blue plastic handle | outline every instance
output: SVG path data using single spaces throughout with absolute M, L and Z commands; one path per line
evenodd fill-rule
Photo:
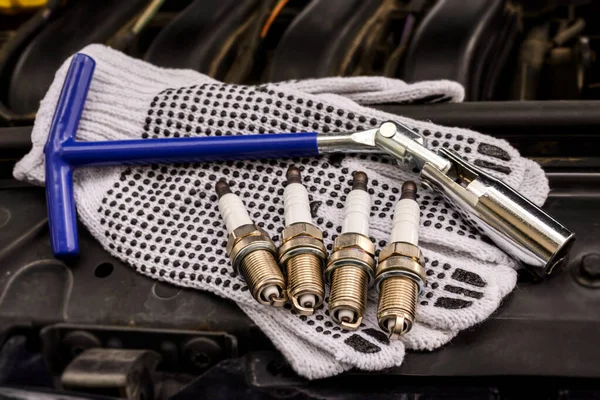
M 93 142 L 75 142 L 63 148 L 63 160 L 67 160 L 71 166 L 96 166 L 119 165 L 208 161 L 239 160 L 277 158 L 318 155 L 316 133 L 282 133 L 275 134 L 228 136 L 193 138 L 172 138 Z
M 45 165 L 46 194 L 51 243 L 54 255 L 59 257 L 79 254 L 79 250 L 77 234 L 77 222 L 72 182 L 73 168 L 62 157 L 63 148 L 74 141 L 74 135 L 77 129 L 95 66 L 95 62 L 91 57 L 79 55 L 74 56 L 63 85 L 52 123 L 47 142 L 44 149 Z
M 147 139 L 95 142 L 76 142 L 75 136 L 93 75 L 95 64 L 93 59 L 83 54 L 76 54 L 73 58 L 61 92 L 45 148 L 46 193 L 52 250 L 57 257 L 72 256 L 78 254 L 77 222 L 72 179 L 74 167 L 83 166 L 96 166 L 231 160 L 241 160 L 265 158 L 281 158 L 318 155 L 317 133 L 290 133 L 212 137 Z

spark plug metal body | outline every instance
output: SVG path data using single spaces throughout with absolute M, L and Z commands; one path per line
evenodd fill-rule
M 294 309 L 301 315 L 312 315 L 322 303 L 324 298 L 323 265 L 327 255 L 321 230 L 312 224 L 308 193 L 302 184 L 300 172 L 297 168 L 291 167 L 286 174 L 288 183 L 284 192 L 285 221 L 286 225 L 282 234 L 282 242 L 279 252 L 279 263 L 287 271 L 288 297 Z
M 349 194 L 344 212 L 345 216 L 341 235 L 335 239 L 332 253 L 328 260 L 325 275 L 327 281 L 330 285 L 329 307 L 330 315 L 334 321 L 346 330 L 356 330 L 362 322 L 366 307 L 367 299 L 367 289 L 373 284 L 375 269 L 375 247 L 369 236 L 370 197 L 367 191 L 367 176 L 362 172 L 355 172 L 353 176 L 353 189 Z
M 414 182 L 405 182 L 402 188 L 401 200 L 397 204 L 394 216 L 390 243 L 380 252 L 375 284 L 379 292 L 379 297 L 377 317 L 380 328 L 388 333 L 390 337 L 397 337 L 410 331 L 414 323 L 418 297 L 426 283 L 423 254 L 418 247 L 418 230 L 420 211 L 416 199 L 416 186 Z
M 263 305 L 283 306 L 287 300 L 285 279 L 276 261 L 277 248 L 266 232 L 252 222 L 240 198 L 231 192 L 226 182 L 220 180 L 216 185 L 216 191 L 219 197 L 219 210 L 226 224 L 229 235 L 226 247 L 226 251 L 231 260 L 234 270 L 243 277 L 254 299 Z

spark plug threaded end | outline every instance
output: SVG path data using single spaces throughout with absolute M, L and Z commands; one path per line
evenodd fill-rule
M 246 282 L 253 297 L 262 304 L 278 306 L 280 307 L 284 305 L 286 300 L 285 291 L 286 288 L 285 279 L 272 253 L 265 250 L 256 250 L 251 252 L 241 261 L 239 270 Z
M 387 332 L 391 335 L 396 335 L 400 336 L 411 330 L 415 319 L 416 305 L 418 300 L 419 290 L 419 286 L 415 281 L 407 277 L 391 277 L 384 280 L 381 284 L 377 313 L 377 317 L 381 329 Z

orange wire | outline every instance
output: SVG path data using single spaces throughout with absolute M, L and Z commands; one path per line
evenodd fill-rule
M 288 2 L 288 0 L 280 0 L 274 8 L 265 23 L 260 33 L 260 37 L 263 38 L 266 36 L 270 28 L 277 16 Z

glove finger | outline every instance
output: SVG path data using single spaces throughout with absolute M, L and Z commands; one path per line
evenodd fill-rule
M 294 80 L 274 83 L 284 90 L 286 88 L 298 90 L 308 94 L 321 94 L 325 93 L 341 95 L 343 96 L 351 94 L 374 92 L 394 88 L 400 91 L 410 85 L 401 80 L 386 78 L 363 76 L 355 77 L 329 77 L 312 79 Z
M 424 81 L 408 85 L 402 88 L 388 88 L 376 91 L 346 94 L 345 96 L 361 105 L 396 104 L 426 104 L 456 102 L 462 102 L 464 98 L 464 89 L 459 83 L 445 80 L 438 80 L 436 81 Z
M 297 81 L 281 82 L 280 87 L 293 89 L 312 94 L 319 94 L 328 93 L 342 95 L 361 105 L 390 103 L 411 104 L 418 104 L 448 102 L 461 102 L 464 98 L 464 89 L 459 83 L 445 80 L 427 81 L 410 84 L 398 79 L 383 77 L 333 77 L 329 78 L 310 79 Z
M 518 188 L 519 192 L 535 204 L 539 206 L 543 205 L 550 191 L 548 178 L 540 165 L 532 160 L 526 159 L 522 159 L 525 166 L 524 180 L 523 180 Z
M 451 250 L 443 247 L 424 245 L 422 250 L 426 258 L 426 264 L 427 286 L 419 301 L 419 306 L 417 310 L 417 320 L 439 329 L 454 331 L 465 329 L 475 325 L 486 319 L 497 309 L 505 295 L 515 287 L 517 276 L 514 268 L 504 265 L 486 263 L 463 254 L 459 255 Z
M 401 338 L 407 349 L 418 351 L 431 351 L 443 346 L 452 340 L 458 333 L 458 331 L 435 329 L 423 323 L 417 322 L 409 332 Z

